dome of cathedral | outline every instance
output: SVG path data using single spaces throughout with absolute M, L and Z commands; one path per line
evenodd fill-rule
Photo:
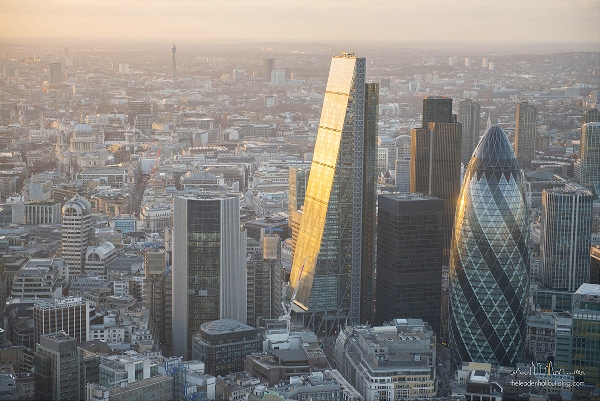
M 92 135 L 92 129 L 90 125 L 85 123 L 79 123 L 75 128 L 75 129 L 74 133 L 77 135 Z

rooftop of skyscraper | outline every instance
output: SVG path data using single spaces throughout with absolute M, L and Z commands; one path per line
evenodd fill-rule
M 391 193 L 387 194 L 383 194 L 380 196 L 383 196 L 399 200 L 408 201 L 414 201 L 432 199 L 440 199 L 433 196 L 431 196 L 419 193 Z
M 563 194 L 567 195 L 570 194 L 574 194 L 592 196 L 592 191 L 586 188 L 581 186 L 574 183 L 568 183 L 563 187 L 556 187 L 544 189 L 545 192 L 557 194 Z
M 600 297 L 600 285 L 596 284 L 584 283 L 578 289 L 575 293 L 576 297 L 577 295 L 586 296 L 595 296 Z
M 515 158 L 513 149 L 508 138 L 502 128 L 496 124 L 488 128 L 481 141 L 472 156 L 478 160 L 485 160 L 489 162 L 493 161 L 511 159 Z
M 201 331 L 205 332 L 205 333 L 214 335 L 235 332 L 251 331 L 255 331 L 255 329 L 245 324 L 232 319 L 222 319 L 205 323 L 201 325 Z
M 60 331 L 60 332 L 51 333 L 43 335 L 44 338 L 51 340 L 58 343 L 68 341 L 74 340 L 74 338 L 69 335 L 64 331 Z
M 35 307 L 37 309 L 54 309 L 63 307 L 67 306 L 71 306 L 83 304 L 85 302 L 82 297 L 67 297 L 59 299 L 43 301 L 36 304 Z

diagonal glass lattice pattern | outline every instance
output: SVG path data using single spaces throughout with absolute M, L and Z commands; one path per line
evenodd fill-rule
M 462 362 L 471 361 L 513 366 L 518 362 L 524 346 L 526 322 L 526 308 L 529 284 L 528 223 L 520 171 L 508 138 L 500 127 L 492 126 L 486 132 L 475 151 L 466 171 L 456 214 L 450 263 L 450 340 L 453 363 L 457 366 Z

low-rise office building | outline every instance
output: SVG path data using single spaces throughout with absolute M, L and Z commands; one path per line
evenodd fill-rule
M 173 378 L 164 374 L 159 375 L 136 381 L 134 383 L 122 386 L 110 387 L 110 388 L 97 383 L 89 383 L 87 386 L 87 399 L 95 401 L 119 401 L 142 400 L 169 400 L 173 399 Z
M 141 380 L 146 379 L 158 374 L 158 365 L 149 358 L 138 354 L 135 352 L 128 352 L 127 354 L 111 356 L 102 358 L 100 366 L 99 384 L 108 387 L 118 386 L 122 384 L 128 385 Z
M 89 302 L 84 300 L 80 297 L 69 297 L 55 300 L 40 302 L 34 305 L 33 311 L 33 315 L 35 338 L 35 343 L 39 342 L 41 337 L 45 334 L 53 333 L 63 331 L 80 342 L 84 342 L 89 340 L 90 310 Z
M 44 334 L 36 345 L 34 360 L 35 392 L 36 399 L 49 400 L 80 400 L 85 398 L 85 383 L 98 380 L 97 369 L 99 360 L 97 356 L 85 353 L 82 349 L 77 348 L 77 340 L 63 332 Z
M 537 362 L 544 363 L 554 356 L 554 350 L 556 339 L 556 333 L 564 327 L 570 327 L 571 321 L 571 315 L 567 312 L 539 312 L 527 318 L 526 348 L 526 352 L 533 361 Z
M 324 370 L 328 368 L 328 364 L 324 353 L 318 343 L 304 343 L 297 348 L 287 349 L 276 349 L 265 352 L 253 354 L 246 357 L 245 368 L 247 372 L 272 386 L 282 381 L 288 382 L 292 377 L 320 370 Z
M 169 227 L 172 227 L 172 219 L 173 215 L 171 207 L 164 205 L 147 204 L 142 206 L 140 214 L 141 223 L 143 228 L 151 232 L 157 232 Z
M 569 328 L 565 330 L 557 336 L 554 367 L 569 372 L 584 372 L 580 379 L 587 384 L 598 386 L 600 382 L 600 284 L 583 283 L 574 294 L 571 324 Z
M 107 272 L 107 266 L 111 261 L 115 259 L 117 255 L 115 246 L 111 242 L 104 241 L 103 243 L 97 246 L 92 246 L 88 247 L 85 257 L 85 271 L 99 276 L 106 276 Z
M 259 394 L 250 396 L 247 401 L 256 401 L 276 398 L 277 395 L 283 400 L 293 400 L 302 401 L 308 399 L 315 401 L 360 401 L 365 400 L 363 396 L 347 382 L 337 370 L 327 370 L 322 372 L 313 372 L 307 375 L 292 377 L 287 385 L 275 387 L 271 387 Z
M 216 376 L 242 371 L 244 368 L 244 360 L 247 355 L 258 352 L 262 347 L 262 341 L 256 329 L 232 319 L 222 319 L 202 324 L 198 333 L 193 336 L 192 343 L 192 358 L 202 360 L 205 364 L 206 373 Z
M 425 398 L 434 398 L 436 393 L 436 336 L 428 324 L 419 319 L 395 319 L 386 326 L 375 327 L 355 326 L 348 326 L 339 334 L 335 347 L 335 357 L 337 365 L 344 377 L 364 396 L 366 401 Z
M 55 263 L 53 259 L 31 259 L 15 274 L 11 294 L 15 298 L 60 298 L 62 294 L 63 284 L 59 277 L 59 264 Z
M 60 203 L 48 201 L 46 202 L 17 203 L 12 205 L 12 222 L 16 224 L 34 225 L 49 224 L 59 224 L 62 220 L 62 207 Z

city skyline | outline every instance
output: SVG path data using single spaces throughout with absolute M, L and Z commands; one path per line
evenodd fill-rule
M 32 38 L 69 38 L 139 40 L 154 40 L 167 38 L 178 43 L 184 40 L 243 41 L 266 40 L 301 41 L 328 40 L 378 40 L 387 42 L 444 41 L 535 43 L 597 43 L 600 36 L 600 29 L 595 22 L 600 18 L 600 3 L 596 0 L 586 0 L 573 3 L 556 0 L 546 2 L 539 0 L 522 3 L 514 0 L 482 4 L 471 1 L 452 0 L 433 5 L 427 9 L 428 29 L 423 30 L 419 18 L 404 18 L 402 24 L 396 24 L 398 17 L 423 13 L 422 7 L 412 2 L 387 3 L 362 1 L 338 2 L 297 1 L 280 3 L 270 0 L 255 1 L 195 2 L 187 1 L 169 2 L 157 1 L 109 2 L 89 1 L 83 3 L 66 0 L 41 2 L 6 0 L 0 7 L 0 37 L 7 39 Z M 349 23 L 359 23 L 367 28 L 353 34 L 340 28 Z M 373 14 L 365 19 L 365 12 Z M 108 25 L 117 28 L 108 30 Z
M 600 54 L 596 29 L 599 1 L 476 4 L 473 0 L 438 3 L 351 1 L 277 3 L 271 0 L 203 2 L 184 0 L 171 2 L 50 0 L 38 6 L 31 0 L 6 0 L 0 4 L 0 306 L 0 393 L 18 398 L 124 400 L 134 399 L 321 399 L 351 401 L 489 399 L 517 400 L 523 389 L 511 379 L 549 383 L 529 387 L 531 397 L 553 401 L 561 381 L 561 401 L 585 399 L 600 390 L 600 201 Z M 584 377 L 521 372 L 523 364 L 549 364 L 567 371 L 584 370 Z

